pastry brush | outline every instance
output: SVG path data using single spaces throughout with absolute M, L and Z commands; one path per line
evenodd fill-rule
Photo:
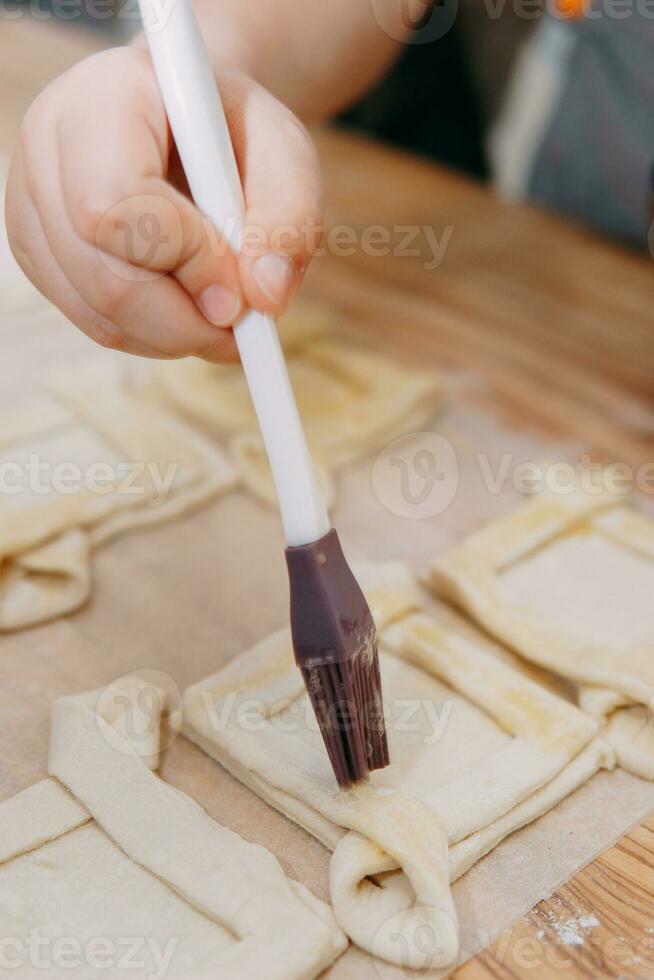
M 330 523 L 310 458 L 273 317 L 250 309 L 234 326 L 234 335 L 271 467 L 287 542 L 286 557 L 289 576 L 291 630 L 296 661 L 302 673 L 336 778 L 342 788 L 366 779 L 370 770 L 386 767 L 389 761 L 382 703 L 375 628 L 367 602 L 346 561 L 336 533 Z M 245 210 L 237 166 L 219 92 L 190 0 L 139 0 L 144 29 L 174 139 L 194 201 L 238 253 Z

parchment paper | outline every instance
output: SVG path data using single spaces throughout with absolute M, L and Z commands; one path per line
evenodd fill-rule
M 243 494 L 233 494 L 202 512 L 171 525 L 116 541 L 97 555 L 92 603 L 73 617 L 0 640 L 0 798 L 4 799 L 46 775 L 50 704 L 55 697 L 100 685 L 138 667 L 164 670 L 181 689 L 213 671 L 249 645 L 286 621 L 287 592 L 280 525 L 277 516 Z M 498 493 L 489 492 L 482 474 L 494 472 L 507 452 L 512 467 L 522 460 L 573 458 L 583 447 L 542 442 L 526 434 L 510 433 L 478 405 L 486 395 L 468 377 L 449 377 L 450 404 L 433 428 L 453 445 L 458 463 L 458 491 L 444 512 L 412 521 L 391 512 L 372 487 L 372 459 L 358 464 L 338 477 L 336 522 L 348 557 L 404 558 L 420 571 L 432 557 L 483 522 L 514 507 L 521 498 L 509 480 Z M 512 836 L 454 886 L 462 929 L 462 961 L 483 947 L 654 808 L 654 786 L 619 772 L 599 775 L 543 819 Z M 327 900 L 329 853 L 305 832 L 266 805 L 180 736 L 167 751 L 162 775 L 195 797 L 217 820 L 275 852 L 287 871 Z M 54 314 L 31 318 L 28 332 L 17 322 L 0 321 L 3 361 L 0 370 L 0 409 L 18 395 L 34 393 L 54 361 L 84 365 L 85 357 L 106 357 Z M 404 973 L 350 949 L 328 973 L 330 980 L 370 980 L 405 977 Z M 485 465 L 477 457 L 487 453 Z

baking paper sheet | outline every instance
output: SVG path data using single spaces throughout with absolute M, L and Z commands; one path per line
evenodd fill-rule
M 239 492 L 178 523 L 116 541 L 96 556 L 93 601 L 74 617 L 1 639 L 3 666 L 0 676 L 0 798 L 5 798 L 45 776 L 51 702 L 57 696 L 90 689 L 137 668 L 164 670 L 180 689 L 209 674 L 258 639 L 283 624 L 287 614 L 287 592 L 280 526 L 276 515 Z M 467 378 L 450 379 L 451 404 L 432 429 L 452 445 L 458 473 L 453 501 L 441 512 L 415 519 L 395 513 L 397 501 L 368 459 L 338 476 L 336 521 L 347 556 L 380 560 L 402 557 L 419 571 L 437 554 L 486 521 L 515 507 L 521 499 L 510 478 L 519 461 L 575 457 L 585 447 L 545 443 L 525 434 L 510 433 L 476 405 L 479 393 Z M 512 836 L 454 886 L 462 932 L 462 960 L 482 948 L 654 808 L 654 786 L 619 772 L 599 775 L 544 818 Z M 288 872 L 327 900 L 329 853 L 305 832 L 266 805 L 180 736 L 167 751 L 162 775 L 195 797 L 216 819 L 274 852 Z M 29 334 L 21 333 L 18 324 L 3 324 L 1 331 L 8 385 L 1 396 L 5 406 L 20 388 L 30 395 L 36 388 L 32 366 L 28 380 L 19 376 L 28 361 L 45 370 L 55 357 L 82 363 L 85 356 L 99 351 L 55 316 L 35 318 Z M 350 949 L 328 973 L 329 980 L 399 980 L 407 974 Z M 497 493 L 488 488 L 489 474 L 498 479 L 508 454 L 508 475 Z M 438 461 L 446 475 L 453 459 L 442 442 Z M 408 493 L 410 499 L 420 497 L 419 482 Z M 401 459 L 399 450 L 391 449 L 391 458 Z M 400 473 L 400 463 L 387 471 Z

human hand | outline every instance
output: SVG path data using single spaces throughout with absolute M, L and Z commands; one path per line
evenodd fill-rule
M 224 330 L 249 306 L 279 315 L 291 301 L 320 238 L 322 186 L 316 152 L 306 130 L 286 107 L 248 76 L 234 69 L 220 69 L 217 77 L 244 188 L 246 233 L 241 253 L 237 257 L 190 201 L 148 53 L 136 47 L 112 49 L 81 62 L 42 91 L 26 114 L 7 184 L 6 215 L 11 250 L 29 279 L 87 335 L 104 346 L 146 356 L 168 358 L 194 354 L 214 362 L 237 358 L 232 330 Z

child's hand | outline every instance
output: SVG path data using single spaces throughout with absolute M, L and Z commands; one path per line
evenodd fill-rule
M 83 61 L 44 90 L 27 112 L 8 180 L 6 214 L 11 248 L 29 279 L 85 333 L 104 346 L 156 358 L 195 354 L 217 362 L 236 356 L 232 331 L 219 329 L 232 323 L 244 307 L 251 306 L 277 314 L 287 307 L 319 239 L 321 223 L 321 182 L 316 153 L 306 132 L 287 108 L 245 74 L 230 70 L 220 71 L 218 78 L 245 189 L 247 234 L 242 254 L 237 258 L 198 212 L 186 194 L 150 60 L 144 50 L 119 47 Z

